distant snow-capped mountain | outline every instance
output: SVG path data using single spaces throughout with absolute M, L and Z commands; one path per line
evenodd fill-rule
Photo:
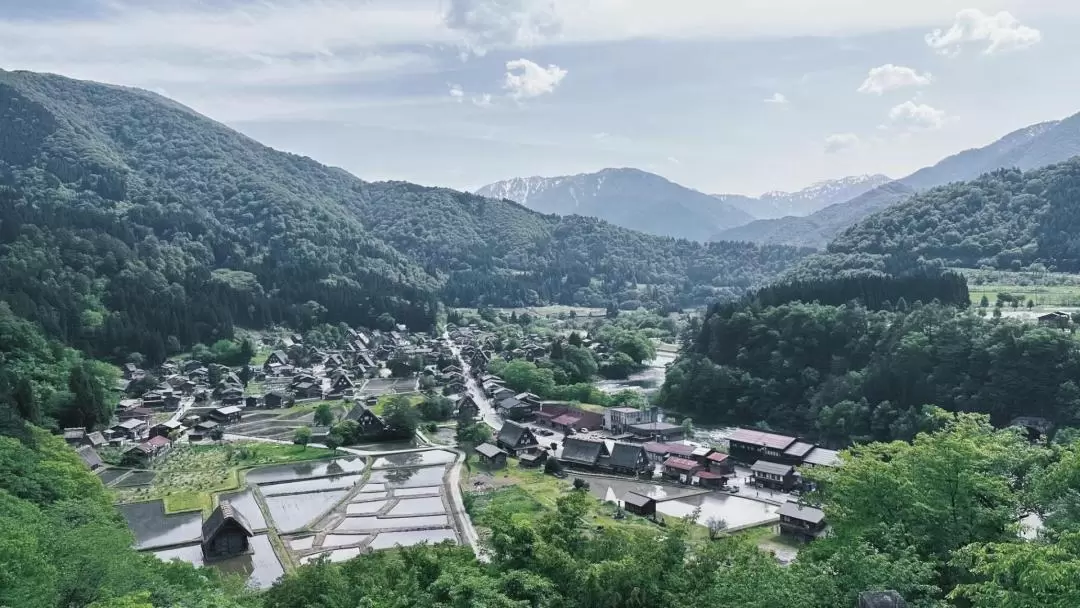
M 796 192 L 769 192 L 755 198 L 739 195 L 714 195 L 717 199 L 729 203 L 759 219 L 773 219 L 790 216 L 805 216 L 831 205 L 850 200 L 891 181 L 889 177 L 879 174 L 844 177 L 839 179 L 821 181 Z
M 754 216 L 730 203 L 674 183 L 660 176 L 635 169 L 605 169 L 595 173 L 546 178 L 542 177 L 516 178 L 498 182 L 479 189 L 476 193 L 481 196 L 514 201 L 542 213 L 548 214 L 593 216 L 627 228 L 660 235 L 704 241 L 717 231 L 742 225 L 754 220 Z

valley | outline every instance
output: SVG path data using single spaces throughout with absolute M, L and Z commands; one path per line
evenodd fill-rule
M 1069 158 L 1075 118 L 1036 125 L 898 180 L 876 175 L 822 182 L 800 192 L 749 197 L 709 196 L 635 168 L 497 183 L 474 194 L 401 182 L 370 182 L 304 157 L 275 151 L 156 93 L 30 72 L 0 72 L 0 528 L 0 605 L 98 608 L 387 605 L 434 606 L 852 606 L 870 594 L 896 594 L 914 607 L 1075 605 L 1080 473 L 1080 261 L 1075 244 L 1080 160 Z M 1011 576 L 1014 563 L 1036 582 Z

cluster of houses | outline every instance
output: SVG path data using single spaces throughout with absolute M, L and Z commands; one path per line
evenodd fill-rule
M 133 466 L 147 466 L 168 452 L 173 442 L 182 436 L 194 441 L 213 436 L 226 426 L 240 421 L 246 408 L 282 408 L 307 400 L 354 398 L 361 403 L 366 382 L 391 376 L 392 360 L 408 361 L 409 379 L 385 381 L 380 390 L 414 391 L 423 376 L 432 377 L 428 385 L 441 386 L 451 394 L 465 394 L 465 379 L 460 368 L 445 364 L 456 361 L 448 341 L 423 334 L 410 334 L 403 325 L 392 331 L 347 329 L 344 342 L 332 350 L 304 344 L 302 336 L 292 334 L 265 338 L 264 345 L 272 350 L 261 367 L 246 370 L 251 376 L 243 379 L 241 369 L 193 359 L 169 360 L 149 372 L 130 362 L 123 367 L 122 389 L 131 397 L 120 402 L 116 411 L 117 424 L 94 433 L 84 429 L 65 429 L 64 439 L 78 450 L 91 469 L 103 466 L 97 450 L 104 446 L 124 448 L 124 462 Z M 382 423 L 366 406 L 350 411 L 349 418 L 373 429 Z M 252 380 L 265 389 L 254 395 L 247 387 Z M 175 415 L 182 408 L 184 416 Z

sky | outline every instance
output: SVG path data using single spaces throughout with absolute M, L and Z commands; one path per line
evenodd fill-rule
M 796 190 L 819 180 L 879 172 L 898 178 L 964 149 L 985 145 L 1013 130 L 1080 112 L 1080 5 L 1071 0 L 373 0 L 0 0 L 0 68 L 31 70 L 145 88 L 173 98 L 268 145 L 339 166 L 366 180 L 398 180 L 470 190 L 507 177 L 567 175 L 614 167 L 638 167 L 706 192 L 753 194 L 776 190 Z

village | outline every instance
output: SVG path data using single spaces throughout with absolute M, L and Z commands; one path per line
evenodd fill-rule
M 750 429 L 725 429 L 721 442 L 702 441 L 681 424 L 666 422 L 660 409 L 639 398 L 634 406 L 601 406 L 549 399 L 513 388 L 491 370 L 501 362 L 520 360 L 544 364 L 558 337 L 529 335 L 507 348 L 493 332 L 475 325 L 450 325 L 441 337 L 411 332 L 401 325 L 392 331 L 343 328 L 339 344 L 305 344 L 303 336 L 286 332 L 261 336 L 250 363 L 234 365 L 178 356 L 153 370 L 126 365 L 116 424 L 104 430 L 64 429 L 64 438 L 114 492 L 142 551 L 244 573 L 252 586 L 265 587 L 290 568 L 322 557 L 336 562 L 368 551 L 424 542 L 449 541 L 477 546 L 484 512 L 474 505 L 499 498 L 500 492 L 561 491 L 585 487 L 599 503 L 611 506 L 611 525 L 664 526 L 667 519 L 691 518 L 706 534 L 753 532 L 783 564 L 793 559 L 799 545 L 827 533 L 823 512 L 799 499 L 811 486 L 800 470 L 839 465 L 837 452 L 789 436 Z M 404 428 L 386 412 L 396 403 L 414 411 L 427 410 L 422 404 L 441 404 L 441 416 L 417 415 L 417 422 Z M 459 441 L 461 425 L 481 426 L 480 441 Z M 601 361 L 611 356 L 605 345 L 583 340 Z

